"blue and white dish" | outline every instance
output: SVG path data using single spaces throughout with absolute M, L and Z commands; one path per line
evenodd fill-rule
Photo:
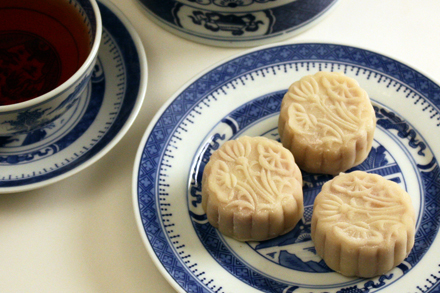
M 0 193 L 8 193 L 29 190 L 45 186 L 70 176 L 95 162 L 110 150 L 123 136 L 132 124 L 138 113 L 142 104 L 146 90 L 147 82 L 147 63 L 143 46 L 136 32 L 124 15 L 112 4 L 108 0 L 103 0 L 98 3 L 102 15 L 103 25 L 102 41 L 97 60 L 91 79 L 86 88 L 78 100 L 63 117 L 42 128 L 32 132 L 15 136 L 0 136 Z
M 159 269 L 178 292 L 278 292 L 282 293 L 301 292 L 438 292 L 440 288 L 440 238 L 438 234 L 440 223 L 440 168 L 437 160 L 440 156 L 438 133 L 440 129 L 440 86 L 430 78 L 409 66 L 386 56 L 364 49 L 343 45 L 319 43 L 299 43 L 264 47 L 252 50 L 212 67 L 188 83 L 162 107 L 146 131 L 138 151 L 133 177 L 133 200 L 139 229 L 148 251 Z M 213 151 L 226 141 L 243 135 L 264 136 L 278 140 L 277 125 L 281 99 L 291 83 L 305 75 L 312 74 L 318 71 L 340 71 L 356 79 L 371 97 L 378 121 L 372 150 L 365 162 L 353 169 L 379 174 L 398 183 L 410 194 L 417 214 L 415 246 L 403 263 L 386 274 L 372 279 L 347 278 L 330 270 L 316 253 L 310 235 L 310 224 L 314 199 L 321 187 L 332 176 L 303 173 L 305 213 L 299 224 L 288 234 L 263 242 L 240 242 L 223 236 L 209 224 L 201 205 L 201 181 L 203 169 Z
M 138 0 L 146 12 L 148 16 L 160 26 L 179 36 L 193 41 L 215 46 L 234 47 L 244 47 L 255 46 L 280 41 L 292 37 L 313 26 L 334 8 L 338 0 L 233 0 L 229 1 L 215 0 Z

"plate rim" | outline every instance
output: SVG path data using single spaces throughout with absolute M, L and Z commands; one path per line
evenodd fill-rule
M 148 79 L 148 64 L 145 50 L 142 42 L 137 32 L 134 27 L 128 19 L 118 7 L 108 0 L 97 0 L 98 3 L 107 7 L 121 22 L 128 32 L 133 42 L 137 52 L 139 60 L 140 76 L 139 88 L 133 108 L 125 123 L 113 138 L 99 151 L 93 156 L 81 164 L 66 172 L 48 179 L 38 182 L 29 184 L 10 187 L 0 187 L 0 194 L 15 193 L 32 190 L 44 187 L 67 178 L 85 169 L 95 163 L 105 155 L 122 139 L 134 122 L 141 108 L 146 94 Z M 104 23 L 102 28 L 105 29 Z
M 208 66 L 203 70 L 196 74 L 175 91 L 164 103 L 155 114 L 149 123 L 140 141 L 134 162 L 132 177 L 132 202 L 136 224 L 143 243 L 150 257 L 158 270 L 171 286 L 178 292 L 184 293 L 186 292 L 179 284 L 169 273 L 161 263 L 146 234 L 143 225 L 139 207 L 138 185 L 139 165 L 146 143 L 158 121 L 162 116 L 166 110 L 184 90 L 203 76 L 218 67 L 239 57 L 259 51 L 277 47 L 305 44 L 310 44 L 343 46 L 355 48 L 361 50 L 365 50 L 382 56 L 388 58 L 412 69 L 431 81 L 440 87 L 439 81 L 419 68 L 406 61 L 402 61 L 400 58 L 392 57 L 388 54 L 382 52 L 371 48 L 358 46 L 345 42 L 333 42 L 319 41 L 311 39 L 305 40 L 280 42 L 254 47 L 232 55 L 227 57 Z M 412 88 L 412 91 L 419 92 Z

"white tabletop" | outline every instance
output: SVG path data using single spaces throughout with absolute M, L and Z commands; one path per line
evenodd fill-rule
M 122 140 L 106 155 L 93 165 L 75 175 L 57 183 L 37 190 L 16 194 L 0 195 L 0 292 L 175 292 L 154 265 L 147 252 L 141 239 L 134 216 L 131 191 L 133 166 L 136 152 L 142 136 L 154 114 L 168 98 L 192 77 L 209 66 L 246 49 L 231 49 L 205 46 L 182 39 L 160 28 L 148 19 L 135 0 L 112 0 L 129 18 L 142 39 L 147 56 L 149 71 L 148 90 L 140 113 L 134 124 Z M 363 1 L 341 0 L 335 10 L 315 26 L 287 42 L 308 40 L 348 44 L 372 50 L 389 56 L 408 64 L 440 82 L 440 0 L 377 0 Z

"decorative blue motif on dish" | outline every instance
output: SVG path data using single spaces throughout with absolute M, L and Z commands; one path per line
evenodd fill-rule
M 274 2 L 278 0 L 186 0 L 189 2 L 195 3 L 203 5 L 208 5 L 212 4 L 219 7 L 225 7 L 234 8 L 242 6 L 247 6 L 251 5 L 255 3 L 263 3 Z
M 153 127 L 143 149 L 143 154 L 140 160 L 137 186 L 139 209 L 145 233 L 159 261 L 169 274 L 182 289 L 191 292 L 225 292 L 221 287 L 211 286 L 222 282 L 204 278 L 204 273 L 197 264 L 191 261 L 192 257 L 184 253 L 185 243 L 179 243 L 179 233 L 174 231 L 173 215 L 165 211 L 171 204 L 167 192 L 169 185 L 164 169 L 168 169 L 176 151 L 175 142 L 180 140 L 179 134 L 194 123 L 193 115 L 203 115 L 203 109 L 197 105 L 209 105 L 215 98 L 213 93 L 221 93 L 227 88 L 233 89 L 235 83 L 245 82 L 255 75 L 263 76 L 270 71 L 307 69 L 333 71 L 349 71 L 387 84 L 389 88 L 406 93 L 406 97 L 424 105 L 431 118 L 439 121 L 440 89 L 434 82 L 407 66 L 387 57 L 362 49 L 339 45 L 307 43 L 275 46 L 248 53 L 226 62 L 206 73 L 182 91 L 163 112 Z M 200 241 L 213 259 L 234 277 L 254 288 L 267 292 L 294 292 L 300 288 L 312 291 L 326 292 L 326 285 L 312 286 L 275 279 L 253 266 L 232 250 L 229 241 L 208 223 L 204 212 L 200 210 L 201 196 L 201 175 L 211 153 L 227 140 L 240 135 L 277 115 L 283 92 L 275 92 L 255 99 L 234 110 L 208 133 L 193 161 L 188 188 L 188 213 Z M 415 268 L 430 248 L 437 236 L 440 224 L 440 171 L 438 163 L 428 144 L 413 126 L 391 109 L 379 103 L 375 103 L 378 128 L 387 139 L 397 146 L 407 155 L 411 170 L 416 174 L 420 190 L 421 202 L 418 212 L 415 246 L 405 261 L 390 273 L 373 280 L 356 279 L 332 285 L 337 292 L 370 292 L 392 287 L 393 283 Z M 319 191 L 321 186 L 330 176 L 304 173 L 305 214 L 303 219 L 292 232 L 271 240 L 247 244 L 257 256 L 265 258 L 281 267 L 304 273 L 329 274 L 329 270 L 323 262 L 312 257 L 301 259 L 304 255 L 313 256 L 315 252 L 310 242 L 310 222 L 313 198 Z M 383 142 L 376 140 L 369 156 L 362 164 L 354 168 L 377 173 L 406 187 L 405 172 Z M 423 292 L 434 292 L 440 288 L 440 273 L 427 271 L 426 276 L 414 289 Z M 277 139 L 276 124 L 272 129 L 260 134 Z M 302 255 L 290 247 L 300 246 Z
M 208 30 L 213 32 L 224 31 L 229 31 L 233 35 L 238 36 L 242 35 L 246 32 L 254 32 L 259 30 L 264 23 L 262 20 L 257 20 L 256 16 L 250 13 L 243 15 L 238 16 L 233 14 L 225 15 L 220 13 L 214 12 L 193 11 L 191 15 L 187 15 L 192 21 L 196 25 L 201 25 Z M 273 20 L 268 17 L 268 22 L 273 22 Z

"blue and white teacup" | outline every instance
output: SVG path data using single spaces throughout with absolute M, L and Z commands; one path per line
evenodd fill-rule
M 96 60 L 101 39 L 102 29 L 101 15 L 96 0 L 50 0 L 28 1 L 2 0 L 0 4 L 0 18 L 10 17 L 21 21 L 9 21 L 7 25 L 0 26 L 0 136 L 13 136 L 28 133 L 47 126 L 60 117 L 78 102 L 79 98 L 89 82 Z

